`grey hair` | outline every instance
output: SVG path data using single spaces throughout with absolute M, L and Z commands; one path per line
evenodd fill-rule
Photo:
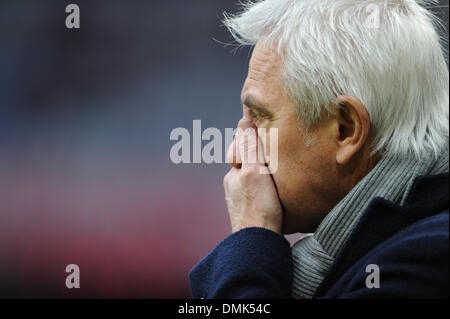
M 448 145 L 449 131 L 449 75 L 438 33 L 439 19 L 423 6 L 436 2 L 432 0 L 262 0 L 243 3 L 243 10 L 235 15 L 225 14 L 224 23 L 239 45 L 255 45 L 258 40 L 277 50 L 283 61 L 283 81 L 285 89 L 298 107 L 298 116 L 309 128 L 320 120 L 323 115 L 331 111 L 331 106 L 339 95 L 348 94 L 358 98 L 365 105 L 370 116 L 374 134 L 373 153 L 420 157 L 432 153 L 437 156 Z

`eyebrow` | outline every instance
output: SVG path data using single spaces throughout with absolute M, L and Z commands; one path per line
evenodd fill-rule
M 259 103 L 256 100 L 252 95 L 246 95 L 244 99 L 242 101 L 243 104 L 254 111 L 259 113 L 264 117 L 271 119 L 274 117 L 272 113 Z

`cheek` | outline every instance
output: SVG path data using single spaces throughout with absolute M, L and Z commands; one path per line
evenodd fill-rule
M 276 155 L 278 162 L 277 170 L 272 174 L 278 190 L 281 201 L 286 200 L 292 196 L 298 196 L 297 192 L 302 188 L 304 189 L 308 181 L 307 177 L 309 168 L 308 161 L 311 154 L 310 149 L 307 148 L 304 142 L 305 138 L 297 124 L 296 120 L 288 121 L 281 120 L 273 123 L 273 127 L 277 127 L 278 140 L 276 153 L 272 146 L 270 150 L 271 155 Z M 285 115 L 281 119 L 292 118 L 296 119 L 294 115 L 289 116 Z M 273 130 L 268 136 L 274 134 Z M 265 143 L 270 145 L 270 141 Z
M 278 159 L 278 170 L 273 174 L 274 180 L 278 188 L 281 198 L 293 192 L 297 192 L 299 188 L 304 190 L 307 185 L 308 177 L 308 171 L 305 165 L 304 160 L 293 157 L 281 152 Z
M 275 173 L 273 173 L 273 177 L 279 192 L 280 199 L 286 198 L 291 192 L 296 191 L 298 185 L 300 181 L 304 179 L 304 159 L 300 158 L 296 152 L 290 147 L 286 147 L 283 142 L 278 148 L 278 167 Z
M 280 198 L 284 205 L 290 206 L 289 204 L 297 203 L 300 199 L 309 197 L 308 194 L 315 183 L 316 170 L 320 163 L 321 159 L 317 157 L 316 151 L 307 147 L 303 141 L 303 136 L 297 134 L 291 138 L 280 134 L 280 141 L 278 149 L 278 170 L 273 174 L 274 180 L 277 186 Z

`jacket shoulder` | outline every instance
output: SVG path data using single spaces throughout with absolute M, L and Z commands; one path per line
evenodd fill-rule
M 358 261 L 347 271 L 340 278 L 324 295 L 325 298 L 427 298 L 439 298 L 448 297 L 449 239 L 449 210 L 418 221 L 404 228 L 374 248 Z M 367 280 L 371 280 L 378 275 L 379 287 L 368 288 Z

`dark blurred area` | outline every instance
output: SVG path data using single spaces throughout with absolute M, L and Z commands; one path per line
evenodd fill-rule
M 221 179 L 228 170 L 227 164 L 173 164 L 168 156 L 173 142 L 168 139 L 172 129 L 182 126 L 192 131 L 192 120 L 201 118 L 203 127 L 234 127 L 241 114 L 239 94 L 246 75 L 249 52 L 248 48 L 232 55 L 232 47 L 221 44 L 232 40 L 220 22 L 223 11 L 234 12 L 237 8 L 233 0 L 120 1 L 116 0 L 76 1 L 81 10 L 81 28 L 69 30 L 65 26 L 67 2 L 54 0 L 27 1 L 23 0 L 0 0 L 0 297 L 189 298 L 188 271 L 230 232 Z M 80 265 L 81 289 L 67 289 L 65 267 L 69 264 Z M 432 9 L 443 14 L 448 28 L 448 1 L 440 1 L 445 7 Z

